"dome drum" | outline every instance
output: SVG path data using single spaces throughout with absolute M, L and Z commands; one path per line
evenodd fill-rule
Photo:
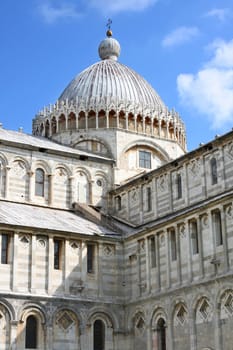
M 112 128 L 145 135 L 163 139 L 172 140 L 178 143 L 184 151 L 186 148 L 186 137 L 184 124 L 176 112 L 167 110 L 163 111 L 157 111 L 151 112 L 150 108 L 144 109 L 133 110 L 132 105 L 128 103 L 125 107 L 121 102 L 117 107 L 112 103 L 108 106 L 96 106 L 87 111 L 81 108 L 82 104 L 66 101 L 59 102 L 52 107 L 45 108 L 35 117 L 33 124 L 33 134 L 46 137 L 51 138 L 56 134 L 60 134 L 64 132 L 82 130 Z

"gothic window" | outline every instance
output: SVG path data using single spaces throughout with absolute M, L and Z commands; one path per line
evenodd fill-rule
M 37 320 L 35 316 L 31 315 L 27 318 L 26 323 L 25 342 L 25 348 L 28 349 L 37 349 Z
M 198 235 L 197 223 L 196 220 L 192 220 L 190 223 L 190 233 L 191 239 L 192 253 L 194 254 L 198 254 L 199 252 Z
M 177 174 L 177 199 L 183 198 L 182 197 L 182 179 L 181 174 Z
M 217 174 L 217 163 L 216 158 L 212 158 L 210 162 L 211 174 L 212 185 L 217 184 L 218 179 Z
M 147 210 L 149 213 L 152 209 L 152 203 L 151 188 L 149 187 L 146 188 L 146 194 L 147 206 Z
M 151 152 L 145 151 L 141 151 L 143 150 L 139 151 L 139 167 L 142 168 L 146 168 L 151 169 Z
M 156 267 L 156 252 L 155 241 L 155 237 L 153 236 L 151 237 L 150 238 L 150 253 L 151 261 L 151 265 L 152 269 L 154 267 Z
M 7 264 L 9 261 L 9 252 L 10 236 L 7 234 L 2 234 L 1 252 L 1 264 Z
M 94 323 L 94 350 L 105 350 L 105 326 L 102 320 L 96 320 Z
M 54 269 L 58 270 L 61 269 L 61 265 L 62 251 L 62 241 L 58 239 L 54 239 Z
M 166 327 L 164 319 L 160 318 L 158 321 L 157 325 L 158 339 L 158 349 L 161 350 L 166 350 Z
M 175 229 L 170 229 L 170 240 L 171 256 L 171 260 L 174 261 L 177 259 L 177 251 L 176 240 L 176 236 Z
M 44 170 L 40 168 L 37 168 L 35 174 L 35 195 L 43 197 L 44 195 L 44 183 L 45 177 Z
M 219 246 L 223 244 L 222 231 L 221 215 L 220 210 L 216 210 L 212 212 L 213 229 L 215 237 L 216 246 Z
M 93 244 L 87 244 L 87 272 L 90 273 L 94 273 L 94 248 L 95 248 Z

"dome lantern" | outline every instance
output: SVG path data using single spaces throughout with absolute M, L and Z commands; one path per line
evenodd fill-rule
M 120 54 L 120 45 L 118 41 L 112 37 L 112 32 L 110 28 L 110 26 L 106 33 L 107 36 L 108 37 L 101 41 L 101 42 L 98 49 L 99 55 L 102 60 L 108 59 L 117 60 Z

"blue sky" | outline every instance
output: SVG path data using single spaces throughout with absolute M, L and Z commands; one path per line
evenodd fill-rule
M 25 132 L 31 133 L 31 122 L 35 114 L 46 105 L 55 102 L 72 78 L 88 66 L 99 60 L 97 49 L 100 42 L 105 36 L 107 19 L 111 17 L 113 36 L 121 43 L 121 54 L 119 61 L 135 70 L 153 86 L 168 107 L 178 111 L 186 125 L 189 150 L 196 148 L 200 142 L 208 142 L 217 135 L 229 131 L 233 125 L 233 0 L 79 0 L 9 0 L 0 2 L 1 19 L 0 24 L 1 52 L 0 57 L 0 121 L 6 129 L 17 129 L 22 126 Z

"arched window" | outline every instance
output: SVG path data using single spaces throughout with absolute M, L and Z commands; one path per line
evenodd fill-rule
M 183 198 L 182 197 L 182 179 L 181 174 L 177 174 L 177 199 Z
M 195 220 L 191 220 L 190 223 L 190 231 L 191 237 L 192 253 L 194 254 L 198 254 L 199 252 L 199 247 L 198 236 L 198 232 L 197 221 Z
M 176 234 L 175 229 L 172 228 L 169 230 L 170 234 L 170 243 L 171 255 L 171 259 L 172 261 L 176 261 L 177 259 L 177 249 L 176 238 Z
M 40 168 L 37 168 L 35 174 L 35 195 L 43 197 L 44 195 L 44 178 L 45 180 L 44 170 Z
M 104 350 L 105 348 L 105 326 L 103 322 L 104 321 L 98 320 L 97 319 L 94 323 L 94 350 Z
M 116 196 L 116 208 L 117 210 L 121 210 L 122 209 L 121 196 Z
M 216 158 L 212 158 L 210 162 L 211 171 L 211 175 L 212 185 L 217 184 L 217 163 Z
M 214 210 L 212 213 L 213 229 L 215 237 L 216 246 L 219 246 L 223 244 L 222 227 L 221 214 L 219 210 L 217 209 L 218 210 Z
M 164 319 L 160 318 L 158 321 L 157 325 L 158 339 L 158 350 L 166 350 L 166 327 Z
M 35 316 L 31 315 L 27 318 L 26 323 L 25 342 L 25 348 L 28 349 L 36 349 L 37 347 L 37 320 Z

